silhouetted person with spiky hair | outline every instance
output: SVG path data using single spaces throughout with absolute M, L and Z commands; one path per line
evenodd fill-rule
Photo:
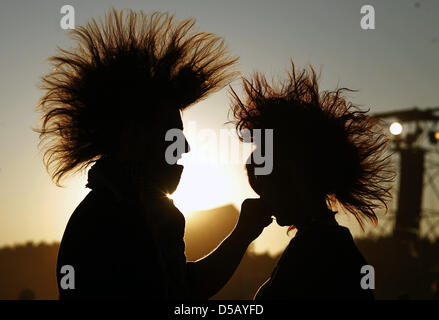
M 258 291 L 255 299 L 374 299 L 371 289 L 363 290 L 361 284 L 361 269 L 367 262 L 356 247 L 349 230 L 337 224 L 334 209 L 337 204 L 355 217 L 363 228 L 363 219 L 377 223 L 376 209 L 383 205 L 387 210 L 387 202 L 390 198 L 389 187 L 394 175 L 390 166 L 389 157 L 385 152 L 387 139 L 376 119 L 345 100 L 343 93 L 350 90 L 344 88 L 333 91 L 319 92 L 318 81 L 313 68 L 297 71 L 292 63 L 292 71 L 288 73 L 288 80 L 277 84 L 269 84 L 263 75 L 257 74 L 249 80 L 244 79 L 243 85 L 246 96 L 242 101 L 233 90 L 233 110 L 238 132 L 273 129 L 273 171 L 267 175 L 255 175 L 256 164 L 247 164 L 247 171 L 250 185 L 273 214 L 279 226 L 290 226 L 289 230 L 297 228 L 297 233 L 288 245 L 270 278 Z M 263 144 L 255 147 L 264 149 Z
M 56 184 L 67 174 L 92 166 L 88 173 L 88 187 L 91 191 L 72 214 L 64 233 L 60 247 L 57 265 L 58 285 L 61 299 L 147 298 L 158 299 L 197 298 L 205 299 L 214 295 L 228 280 L 239 263 L 248 245 L 269 222 L 262 214 L 259 223 L 250 223 L 244 209 L 235 230 L 213 253 L 196 262 L 187 262 L 184 253 L 184 217 L 166 196 L 176 190 L 183 167 L 165 159 L 165 152 L 172 142 L 164 140 L 169 129 L 183 129 L 180 112 L 228 83 L 236 73 L 229 71 L 237 59 L 229 55 L 221 39 L 210 33 L 192 32 L 194 22 L 191 18 L 177 23 L 172 15 L 156 13 L 149 15 L 140 12 L 112 10 L 103 20 L 93 20 L 84 27 L 78 27 L 71 32 L 78 45 L 74 50 L 61 50 L 60 54 L 51 58 L 54 70 L 43 78 L 43 87 L 46 91 L 39 105 L 43 121 L 38 131 L 45 151 L 44 158 L 48 170 Z M 74 287 L 61 285 L 65 274 L 60 272 L 66 264 L 74 268 Z M 188 146 L 183 150 L 177 148 L 177 158 L 189 151 Z

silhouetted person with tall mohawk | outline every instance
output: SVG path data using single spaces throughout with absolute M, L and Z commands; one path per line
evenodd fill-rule
M 350 89 L 343 88 L 333 91 L 319 91 L 318 80 L 313 68 L 298 70 L 293 65 L 287 80 L 272 84 L 268 83 L 265 77 L 258 73 L 251 78 L 242 80 L 246 96 L 242 101 L 232 89 L 233 99 L 232 108 L 238 132 L 271 129 L 273 133 L 273 171 L 267 175 L 255 175 L 256 164 L 247 164 L 247 171 L 250 185 L 273 214 L 279 226 L 289 226 L 289 230 L 297 229 L 297 233 L 284 252 L 270 278 L 258 291 L 255 299 L 373 299 L 373 291 L 361 285 L 362 267 L 368 264 L 355 245 L 349 230 L 337 223 L 334 210 L 338 205 L 358 220 L 362 228 L 365 220 L 377 223 L 376 209 L 386 207 L 390 196 L 390 183 L 394 176 L 386 149 L 388 139 L 376 119 L 345 99 L 344 93 Z M 264 149 L 263 144 L 255 147 Z
M 261 215 L 249 217 L 245 212 L 254 211 L 251 201 L 245 202 L 239 221 L 231 235 L 211 254 L 196 262 L 187 262 L 184 253 L 184 217 L 165 195 L 176 190 L 183 169 L 181 165 L 167 163 L 164 152 L 172 142 L 165 141 L 165 133 L 172 128 L 183 129 L 180 111 L 199 101 L 227 84 L 235 74 L 228 69 L 238 60 L 229 55 L 221 39 L 210 33 L 192 32 L 194 22 L 191 18 L 177 23 L 172 15 L 156 13 L 148 16 L 142 12 L 112 10 L 103 20 L 93 20 L 84 27 L 78 27 L 72 32 L 79 45 L 74 51 L 62 50 L 59 55 L 51 58 L 55 70 L 43 78 L 43 87 L 46 91 L 39 105 L 42 115 L 42 126 L 38 129 L 45 151 L 45 164 L 56 184 L 67 174 L 92 166 L 88 173 L 88 188 L 93 189 L 80 204 L 70 218 L 61 242 L 57 266 L 58 285 L 61 299 L 128 298 L 176 299 L 185 298 L 209 298 L 222 288 L 237 267 L 247 247 L 271 221 L 261 210 Z M 64 274 L 60 272 L 64 265 L 73 266 L 75 274 L 74 290 L 61 285 Z

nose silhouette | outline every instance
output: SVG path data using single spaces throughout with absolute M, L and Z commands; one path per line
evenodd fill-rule
M 184 136 L 185 144 L 184 154 L 185 153 L 189 153 L 191 149 L 190 146 L 190 145 L 186 137 L 187 136 Z
M 174 151 L 174 156 L 176 156 L 178 161 L 179 160 L 180 160 L 184 154 L 189 153 L 191 149 L 188 141 L 182 131 L 180 131 L 180 137 L 180 141 L 184 141 L 184 148 L 176 148 Z M 182 136 L 183 139 L 181 139 Z

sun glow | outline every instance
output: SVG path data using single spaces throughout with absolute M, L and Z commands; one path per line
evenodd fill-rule
M 183 154 L 181 159 L 177 163 L 183 165 L 184 169 L 177 189 L 172 195 L 165 195 L 172 200 L 177 208 L 187 217 L 194 211 L 205 210 L 231 203 L 239 203 L 246 192 L 247 181 L 240 176 L 245 176 L 244 163 L 251 151 L 251 145 L 242 143 L 238 140 L 233 131 L 222 131 L 209 128 L 198 128 L 195 121 L 186 121 L 184 132 L 190 146 L 190 152 Z
M 230 188 L 227 179 L 229 173 L 220 166 L 208 166 L 210 165 L 201 166 L 185 165 L 185 166 L 180 183 L 176 191 L 172 194 L 166 194 L 168 198 L 172 199 L 176 207 L 187 217 L 194 211 L 204 210 L 224 205 L 232 201 L 231 195 L 228 191 Z

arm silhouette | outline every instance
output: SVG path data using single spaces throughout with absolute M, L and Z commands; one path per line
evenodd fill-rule
M 241 206 L 241 212 L 238 223 L 231 233 L 213 252 L 201 259 L 194 262 L 187 262 L 187 290 L 188 298 L 195 299 L 208 299 L 215 295 L 227 282 L 231 277 L 238 266 L 249 244 L 258 237 L 266 226 L 268 226 L 272 221 L 270 213 L 261 199 L 246 199 Z

